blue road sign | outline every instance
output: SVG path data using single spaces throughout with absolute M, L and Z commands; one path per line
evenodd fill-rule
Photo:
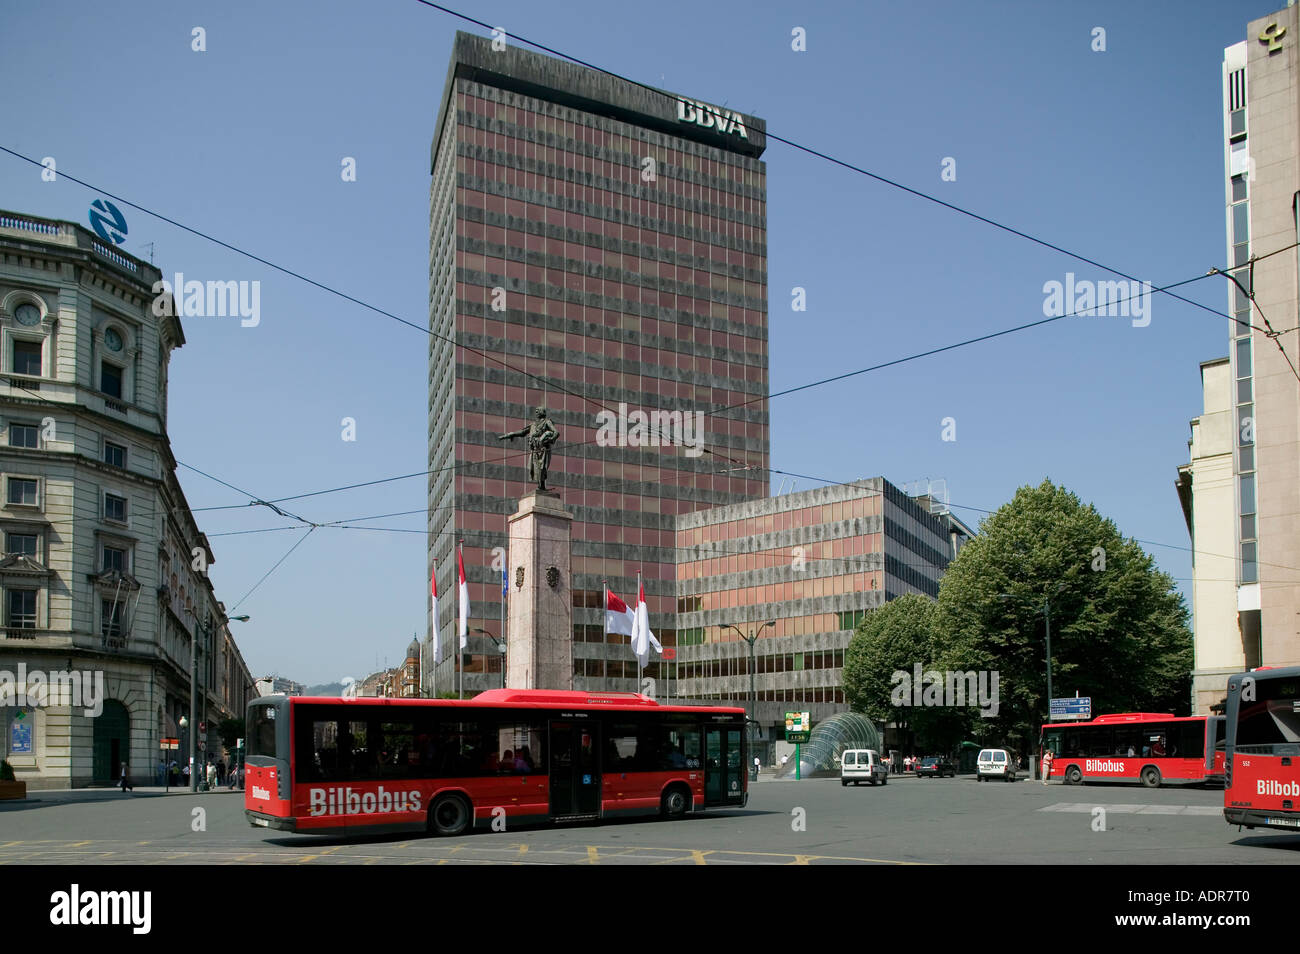
M 1050 719 L 1066 719 L 1087 720 L 1092 718 L 1091 697 L 1073 697 L 1073 698 L 1050 699 Z

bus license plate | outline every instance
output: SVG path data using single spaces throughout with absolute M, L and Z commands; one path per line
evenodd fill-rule
M 1300 818 L 1290 817 L 1283 817 L 1279 818 L 1269 818 L 1268 824 L 1277 826 L 1296 827 L 1300 827 Z
M 254 825 L 264 827 L 268 827 L 268 820 L 260 818 L 254 818 L 253 821 Z

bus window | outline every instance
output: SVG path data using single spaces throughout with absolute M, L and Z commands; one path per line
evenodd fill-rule
M 1261 679 L 1254 684 L 1256 699 L 1251 701 L 1243 699 L 1240 704 L 1236 729 L 1235 748 L 1238 753 L 1289 756 L 1300 755 L 1300 695 L 1300 684 L 1293 680 L 1273 680 Z
M 526 775 L 545 772 L 544 749 L 545 731 L 542 723 L 508 722 L 497 726 L 498 771 L 503 774 Z
M 255 707 L 252 710 L 253 721 L 250 730 L 247 751 L 248 755 L 266 756 L 271 758 L 286 757 L 287 753 L 277 754 L 276 730 L 277 724 L 276 720 L 277 712 L 275 707 L 268 705 Z

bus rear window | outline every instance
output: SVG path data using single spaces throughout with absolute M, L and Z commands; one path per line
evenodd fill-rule
M 277 710 L 275 706 L 255 706 L 250 709 L 250 723 L 248 730 L 247 755 L 256 756 L 278 757 L 276 740 L 277 718 Z

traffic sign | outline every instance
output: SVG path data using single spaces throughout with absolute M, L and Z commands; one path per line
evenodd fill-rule
M 204 751 L 206 747 L 205 740 L 198 740 L 198 747 L 199 751 Z
M 179 749 L 179 739 L 175 738 L 163 738 L 161 741 L 161 748 L 166 749 Z
M 1090 720 L 1092 716 L 1091 697 L 1073 697 L 1073 698 L 1050 699 L 1049 721 L 1060 720 Z
M 675 647 L 664 647 L 662 654 L 663 660 L 674 660 L 676 655 Z

